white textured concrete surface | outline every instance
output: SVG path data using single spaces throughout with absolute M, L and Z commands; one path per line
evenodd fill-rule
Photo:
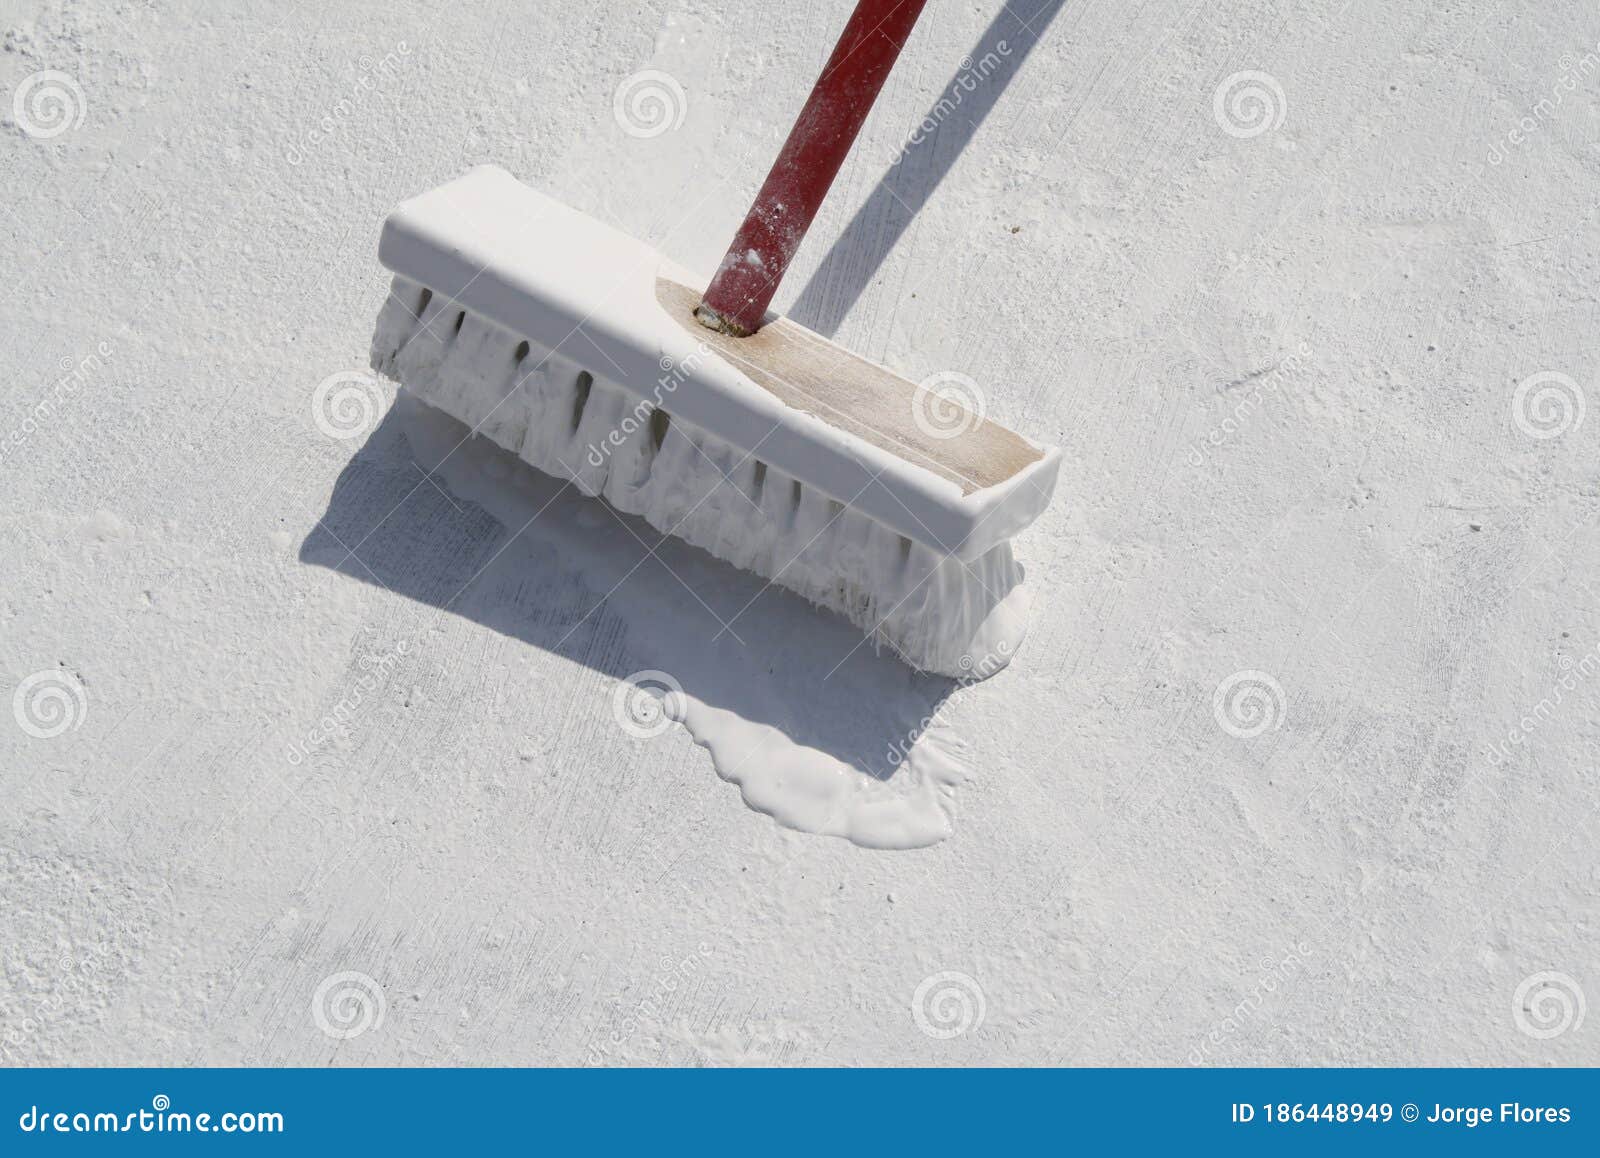
M 958 690 L 862 654 L 824 681 L 850 633 L 769 591 L 725 634 L 717 625 L 761 589 L 679 547 L 652 554 L 605 511 L 563 495 L 521 528 L 414 466 L 407 415 L 346 411 L 357 436 L 337 439 L 318 384 L 361 367 L 387 280 L 373 258 L 380 219 L 400 199 L 487 160 L 698 267 L 713 265 L 850 4 L 803 0 L 736 20 L 709 4 L 25 3 L 0 1 L 0 480 L 0 1055 L 6 1063 L 845 1062 L 1592 1063 L 1600 1059 L 1600 946 L 1600 712 L 1600 305 L 1600 15 L 1592 4 L 1079 2 L 1020 4 L 932 2 L 777 305 L 907 375 L 970 374 L 1000 421 L 1067 450 L 1057 505 L 1017 546 L 1038 588 L 1033 635 L 1006 673 Z M 613 715 L 619 678 L 652 668 L 871 771 L 928 717 L 969 766 L 948 839 L 920 852 L 884 853 L 786 829 L 747 807 L 680 728 L 640 739 Z M 682 122 L 652 137 L 626 133 L 613 95 L 647 68 L 680 85 Z M 891 164 L 940 94 L 922 143 Z

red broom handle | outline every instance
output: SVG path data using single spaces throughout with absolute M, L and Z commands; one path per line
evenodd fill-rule
M 741 337 L 756 331 L 787 269 L 927 0 L 860 0 L 695 313 L 703 324 Z

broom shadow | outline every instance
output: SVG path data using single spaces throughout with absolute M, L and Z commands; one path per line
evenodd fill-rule
M 958 681 L 914 673 L 886 652 L 879 656 L 848 623 L 783 590 L 601 504 L 477 437 L 450 457 L 477 463 L 469 485 L 458 486 L 462 464 L 428 475 L 414 453 L 426 441 L 422 461 L 433 462 L 467 433 L 465 427 L 404 395 L 341 472 L 322 516 L 301 544 L 299 559 L 473 622 L 621 681 L 644 671 L 665 672 L 700 701 L 769 726 L 882 780 L 892 780 L 902 757 L 931 723 Z M 583 698 L 534 685 L 522 692 L 531 714 L 568 701 L 583 711 Z M 603 727 L 612 721 L 610 689 L 590 706 Z
M 1066 0 L 1010 0 L 996 16 L 963 63 L 915 131 L 909 135 L 907 145 L 836 240 L 787 313 L 795 321 L 825 336 L 834 336 L 843 319 L 868 286 L 894 245 L 973 139 L 1063 5 Z

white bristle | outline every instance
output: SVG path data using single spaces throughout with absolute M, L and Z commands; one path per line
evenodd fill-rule
M 839 614 L 916 668 L 955 677 L 987 676 L 1007 664 L 1021 631 L 1026 593 L 1008 541 L 969 561 L 937 553 L 784 473 L 665 412 L 665 432 L 654 401 L 605 378 L 603 366 L 581 366 L 398 275 L 373 335 L 372 364 L 417 397 L 471 427 L 547 474 L 570 480 L 584 492 Z M 670 393 L 668 372 L 656 397 Z

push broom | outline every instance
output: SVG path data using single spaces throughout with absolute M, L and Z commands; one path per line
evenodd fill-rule
M 384 223 L 378 258 L 395 276 L 373 339 L 372 367 L 538 468 L 844 617 L 917 669 L 958 677 L 987 676 L 1007 663 L 1025 627 L 1027 594 L 1009 540 L 1043 512 L 1053 488 L 1060 455 L 986 419 L 956 399 L 928 391 L 767 309 L 926 0 L 860 0 L 714 277 L 701 294 L 695 278 L 643 244 L 526 186 L 498 167 L 484 166 L 399 205 Z

